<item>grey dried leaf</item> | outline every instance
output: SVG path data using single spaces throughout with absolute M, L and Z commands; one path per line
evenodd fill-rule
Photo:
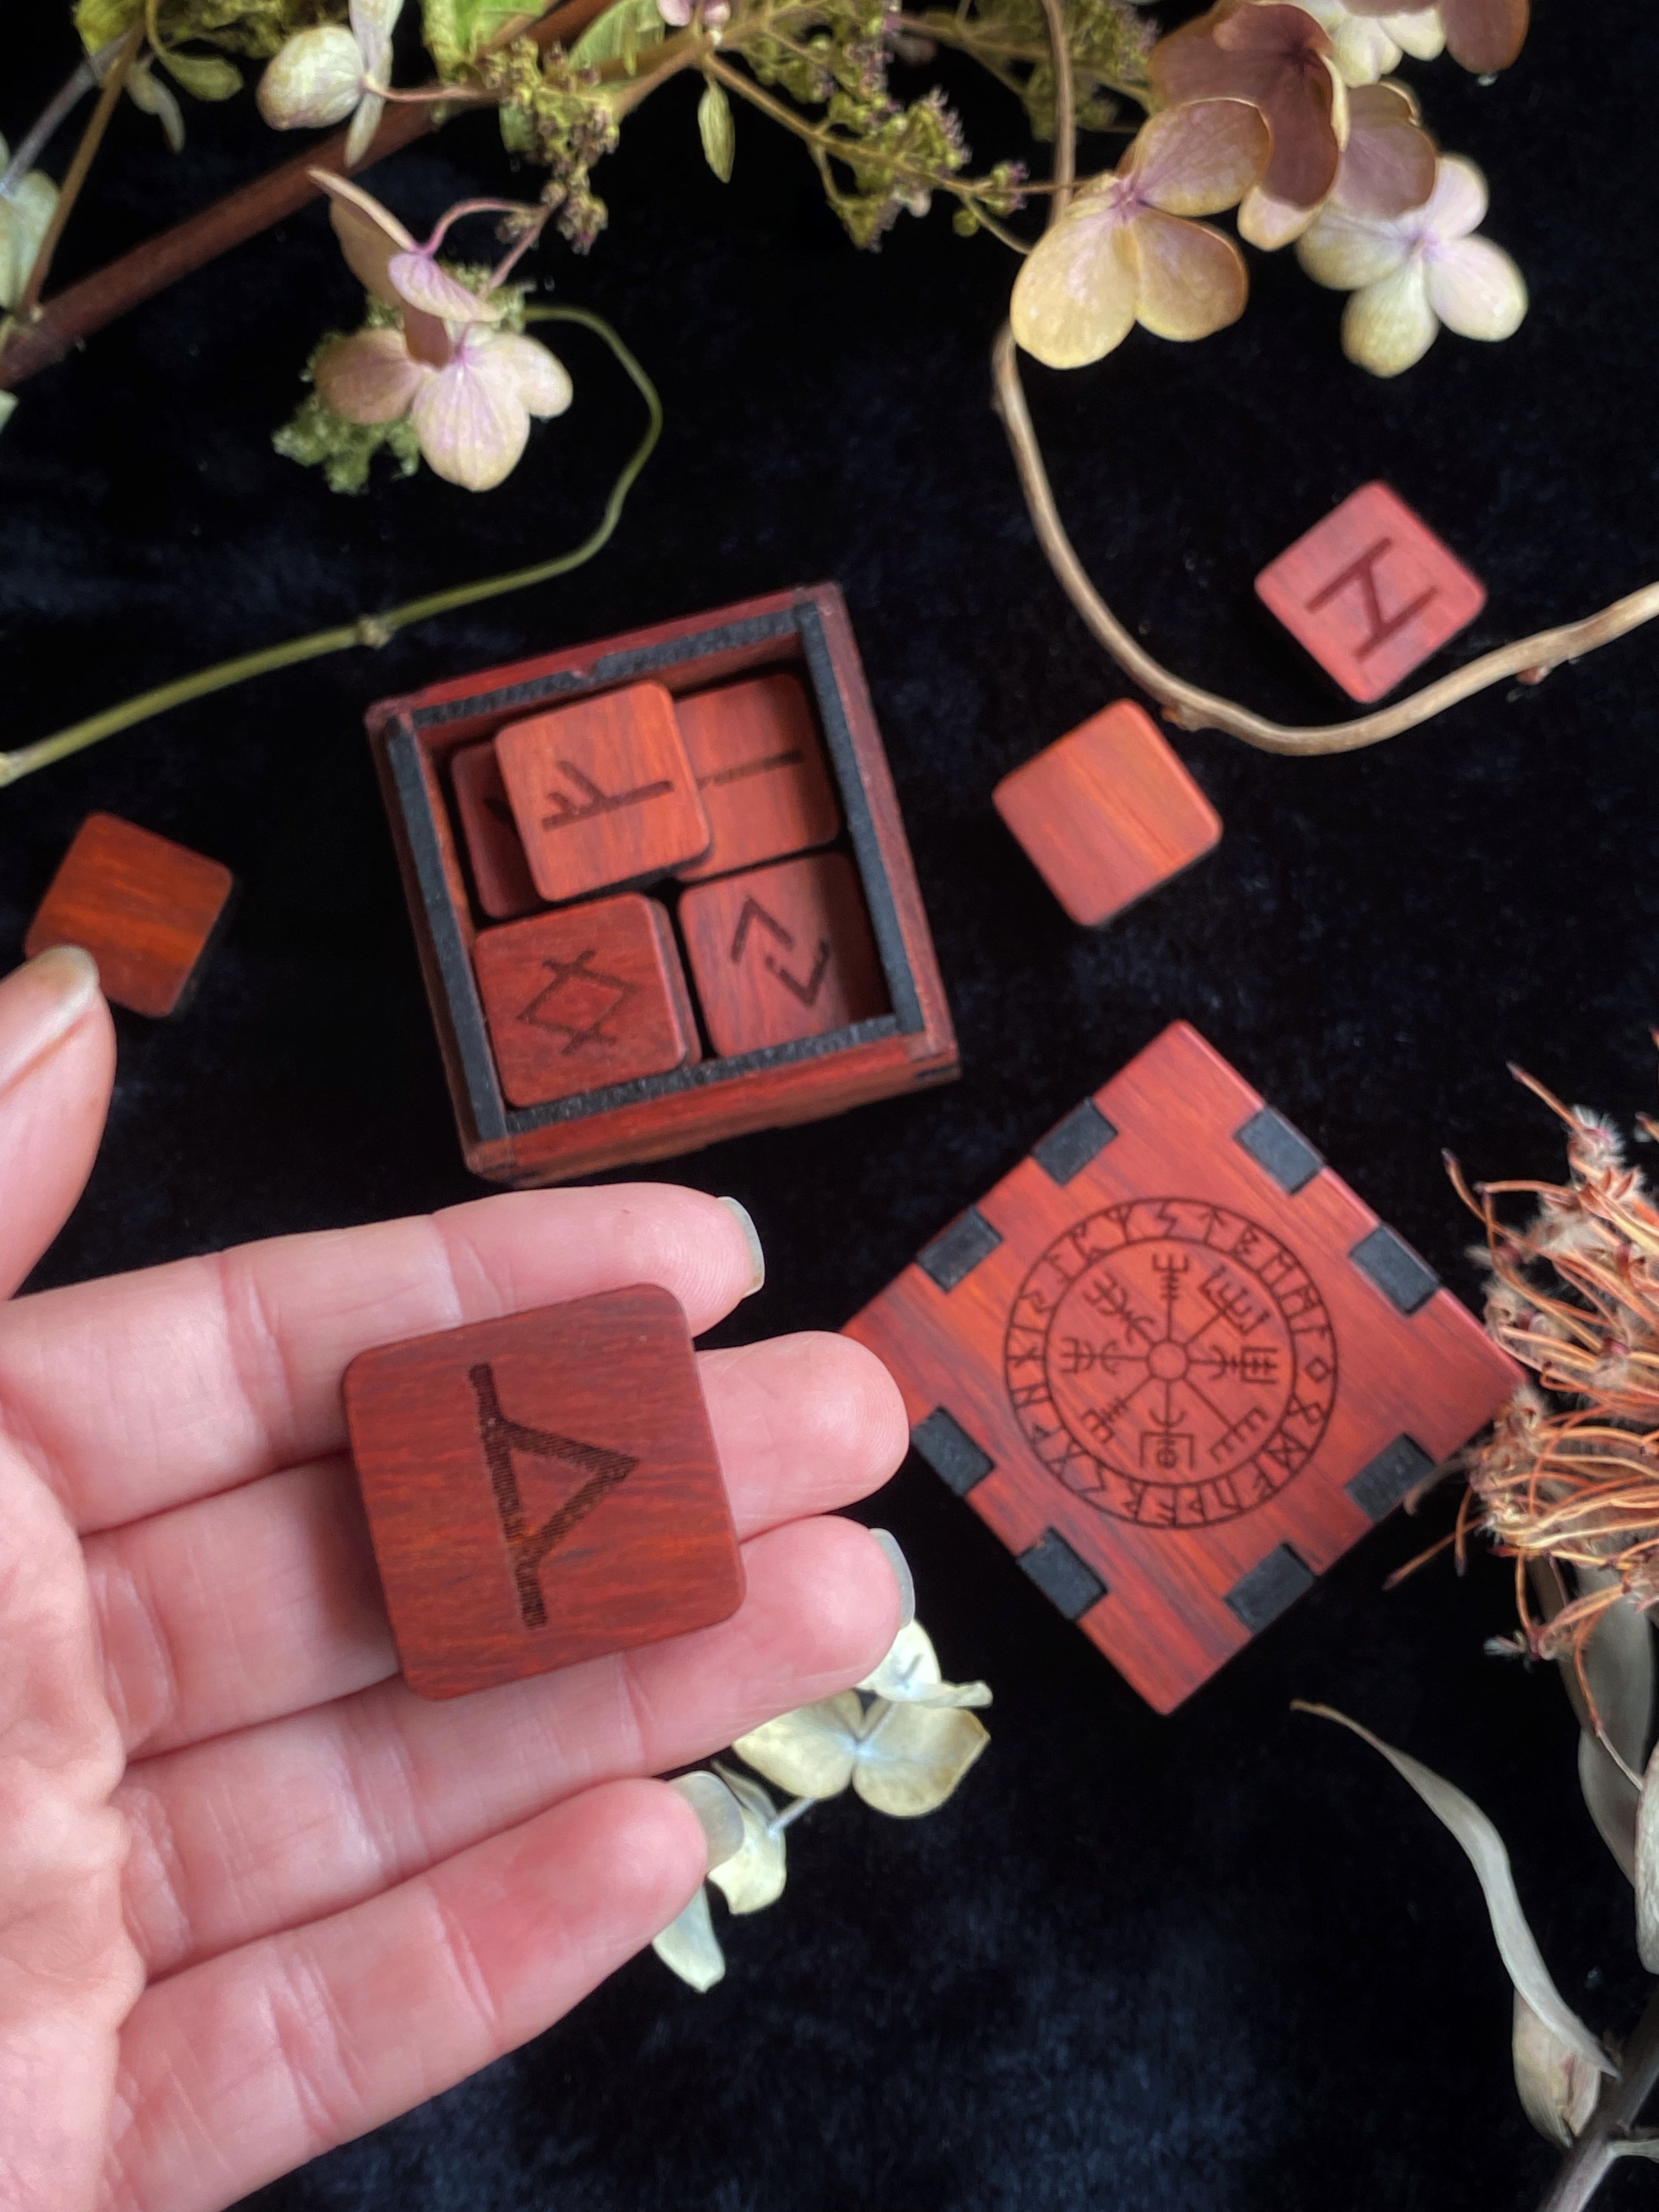
M 1576 1699 L 1583 1729 L 1579 1748 L 1579 1775 L 1584 1800 L 1600 1833 L 1628 1878 L 1634 1883 L 1638 1794 L 1626 1769 L 1639 1773 L 1643 1770 L 1654 1693 L 1653 1630 L 1646 1616 L 1621 1596 L 1601 1617 L 1583 1650 L 1584 1677 L 1600 1735 L 1581 1696 Z M 1561 1662 L 1571 1691 L 1580 1688 L 1570 1655 Z M 1604 1578 L 1581 1569 L 1580 1587 L 1593 1588 Z
M 1601 2075 L 1560 2041 L 1516 1988 L 1514 1993 L 1512 2047 L 1515 2077 L 1522 2106 L 1534 2125 L 1547 2140 L 1568 2149 L 1583 2130 L 1596 2106 Z
M 1637 1914 L 1638 1948 L 1642 1964 L 1650 1972 L 1659 1972 L 1659 1746 L 1645 1769 L 1637 1814 L 1634 1869 Z
M 743 1814 L 744 1836 L 742 1846 L 733 1856 L 712 1869 L 709 1878 L 721 1891 L 733 1914 L 754 1912 L 771 1905 L 782 1893 L 786 1881 L 786 1847 L 784 1832 L 772 1826 L 777 1809 L 765 1789 L 751 1777 L 719 1766 L 715 1770 L 737 1800 Z
M 730 101 L 721 84 L 711 78 L 706 82 L 698 106 L 697 118 L 702 144 L 708 167 L 722 183 L 731 181 L 735 154 L 735 125 Z
M 1505 1847 L 1492 1820 L 1465 1794 L 1419 1762 L 1392 1747 L 1347 1716 L 1325 1705 L 1295 1699 L 1292 1708 L 1332 1720 L 1358 1735 L 1386 1759 L 1454 1836 L 1468 1856 L 1480 1883 L 1500 1955 L 1516 1989 L 1565 2050 L 1597 2073 L 1616 2073 L 1614 2061 L 1557 1990 L 1521 1907 Z
M 678 1917 L 653 1940 L 652 1948 L 676 1975 L 702 1994 L 722 1979 L 726 1970 L 725 1960 L 714 1931 L 706 1885 L 700 1885 L 690 1901 Z
M 933 1643 L 919 1622 L 914 1620 L 900 1630 L 891 1647 L 877 1668 L 857 1686 L 862 1692 L 895 1702 L 910 1702 L 929 1706 L 985 1707 L 992 1702 L 992 1691 L 982 1680 L 957 1686 L 945 1681 Z
M 931 1812 L 945 1802 L 989 1742 L 988 1733 L 970 1711 L 910 1703 L 878 1701 L 867 1716 L 853 1778 L 857 1795 L 874 1809 L 896 1817 L 915 1817 Z
M 840 1795 L 851 1783 L 863 1728 L 863 1709 L 856 1692 L 851 1691 L 784 1715 L 737 1740 L 732 1747 L 738 1756 L 763 1777 L 793 1796 L 823 1799 Z

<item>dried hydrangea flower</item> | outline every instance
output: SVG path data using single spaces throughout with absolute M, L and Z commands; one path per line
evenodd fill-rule
M 912 1818 L 934 1810 L 948 1798 L 990 1739 L 982 1725 L 969 1711 L 878 1699 L 866 1711 L 856 1690 L 785 1715 L 738 1740 L 732 1749 L 768 1779 L 797 1796 L 819 1800 L 839 1795 L 851 1784 L 863 1802 L 890 1815 Z
M 1433 59 L 1444 50 L 1447 37 L 1437 8 L 1431 5 L 1402 11 L 1391 5 L 1387 14 L 1364 11 L 1354 0 L 1297 0 L 1331 37 L 1333 62 L 1346 83 L 1352 88 L 1368 86 L 1393 72 L 1405 53 L 1419 59 Z
M 33 170 L 23 175 L 0 199 L 0 307 L 9 311 L 21 295 L 53 215 L 58 197 L 57 185 L 41 171 Z M 10 157 L 5 140 L 0 137 L 0 171 L 3 171 Z
M 318 171 L 315 178 L 332 197 L 331 217 L 348 264 L 371 294 L 401 310 L 398 327 L 366 329 L 327 347 L 315 362 L 314 380 L 324 403 L 348 422 L 368 425 L 409 418 L 428 466 L 447 480 L 474 491 L 489 489 L 504 479 L 524 453 L 532 417 L 555 417 L 570 406 L 570 377 L 555 355 L 534 339 L 499 327 L 502 308 L 490 295 L 522 251 L 522 241 L 495 270 L 483 293 L 474 292 L 440 264 L 435 254 L 449 227 L 462 214 L 488 210 L 522 212 L 502 202 L 464 202 L 444 215 L 426 243 L 419 246 L 400 222 L 361 187 Z
M 1220 0 L 1219 5 L 1158 42 L 1148 59 L 1152 85 L 1161 106 L 1221 96 L 1249 100 L 1265 114 L 1271 131 L 1271 156 L 1260 184 L 1274 199 L 1300 207 L 1316 206 L 1331 190 L 1346 130 L 1346 88 L 1333 63 L 1331 38 L 1308 11 L 1275 0 Z
M 380 125 L 392 62 L 392 37 L 404 0 L 350 0 L 349 25 L 322 25 L 300 31 L 289 40 L 269 64 L 258 88 L 258 106 L 265 121 L 276 129 L 331 127 L 353 116 L 345 150 L 347 163 L 354 167 L 365 155 Z
M 1443 156 L 1438 162 L 1435 187 L 1425 204 L 1400 217 L 1373 217 L 1333 204 L 1322 209 L 1297 245 L 1297 256 L 1307 273 L 1322 285 L 1353 292 L 1342 319 L 1342 348 L 1349 358 L 1380 377 L 1397 374 L 1423 357 L 1443 325 L 1462 336 L 1493 342 L 1511 336 L 1525 315 L 1528 300 L 1522 275 L 1507 253 L 1474 233 L 1488 206 L 1486 183 L 1477 167 L 1461 156 Z
M 1368 219 L 1393 217 L 1423 206 L 1435 187 L 1437 158 L 1433 140 L 1421 127 L 1415 100 L 1405 86 L 1389 82 L 1354 88 L 1349 94 L 1349 131 L 1330 194 L 1322 204 L 1342 208 Z M 1250 243 L 1271 252 L 1295 240 L 1309 228 L 1320 210 L 1276 200 L 1258 185 L 1245 196 L 1237 217 L 1240 234 Z
M 1462 67 L 1478 74 L 1487 74 L 1510 66 L 1517 57 L 1525 40 L 1529 23 L 1529 0 L 1438 0 L 1435 11 L 1443 29 L 1447 46 Z M 1397 14 L 1397 0 L 1346 0 L 1346 5 L 1354 15 L 1392 21 Z
M 945 1681 L 932 1639 L 914 1618 L 899 1633 L 878 1667 L 857 1686 L 861 1692 L 891 1701 L 902 1701 L 937 1707 L 983 1707 L 992 1703 L 992 1691 L 983 1680 L 959 1686 Z
M 1140 131 L 1115 173 L 1096 179 L 1079 191 L 1064 217 L 1051 227 L 1023 264 L 1012 294 L 1011 319 L 1017 341 L 1036 358 L 1054 367 L 1076 367 L 1097 360 L 1120 344 L 1136 320 L 1161 337 L 1186 340 L 1204 337 L 1238 319 L 1247 299 L 1248 280 L 1243 257 L 1232 241 L 1209 226 L 1186 219 L 1232 207 L 1262 174 L 1272 145 L 1261 109 L 1242 99 L 1205 99 L 1158 112 Z

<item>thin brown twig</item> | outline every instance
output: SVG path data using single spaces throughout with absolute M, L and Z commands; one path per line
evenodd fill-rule
M 1049 226 L 1060 219 L 1068 205 L 1075 174 L 1076 147 L 1074 86 L 1061 0 L 1042 0 L 1051 50 L 1054 80 L 1054 193 L 1047 221 Z
M 33 317 L 59 241 L 90 169 L 145 35 L 143 21 L 131 27 L 104 82 L 100 95 L 72 161 L 14 311 L 16 325 L 24 325 Z

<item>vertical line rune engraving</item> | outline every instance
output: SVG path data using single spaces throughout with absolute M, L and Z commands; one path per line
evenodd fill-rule
M 517 1600 L 523 1626 L 531 1630 L 546 1626 L 546 1605 L 538 1578 L 543 1559 L 639 1464 L 637 1458 L 520 1423 L 502 1414 L 491 1364 L 481 1363 L 468 1370 L 477 1401 L 478 1426 L 499 1516 L 513 1568 Z M 514 1451 L 565 1462 L 587 1472 L 590 1478 L 536 1529 L 527 1524 L 513 1460 Z

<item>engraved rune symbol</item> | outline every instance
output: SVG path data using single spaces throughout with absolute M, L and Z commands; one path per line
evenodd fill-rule
M 519 1423 L 502 1414 L 491 1365 L 483 1362 L 468 1370 L 477 1398 L 479 1431 L 498 1513 L 512 1565 L 521 1622 L 527 1630 L 545 1626 L 548 1613 L 538 1576 L 542 1562 L 640 1462 L 635 1457 Z M 532 1528 L 524 1510 L 513 1457 L 515 1451 L 564 1462 L 586 1473 L 588 1479 L 538 1528 Z
M 795 747 L 733 764 L 697 779 L 699 789 L 719 788 L 763 774 L 799 764 L 803 757 L 800 748 Z
M 615 1032 L 604 1026 L 641 988 L 638 984 L 592 967 L 598 949 L 587 947 L 573 962 L 550 958 L 540 963 L 553 977 L 520 1012 L 516 1018 L 565 1037 L 561 1056 L 568 1056 L 586 1044 L 608 1045 L 620 1042 Z
M 543 817 L 541 825 L 545 830 L 566 827 L 605 813 L 616 811 L 673 791 L 672 780 L 662 779 L 613 794 L 607 793 L 576 764 L 562 757 L 557 763 L 558 770 L 578 795 L 574 798 L 556 786 L 549 789 L 548 799 L 554 811 Z
M 764 968 L 808 1009 L 815 1004 L 829 968 L 832 951 L 828 939 L 821 939 L 817 944 L 813 967 L 805 981 L 781 965 L 770 953 L 763 956 Z M 729 957 L 734 965 L 741 961 L 753 927 L 757 925 L 789 951 L 793 951 L 796 941 L 793 934 L 751 896 L 745 897 L 733 936 Z
M 1386 536 L 1380 538 L 1334 577 L 1305 604 L 1310 613 L 1323 607 L 1351 585 L 1358 582 L 1368 625 L 1365 641 L 1355 649 L 1355 659 L 1364 660 L 1428 605 L 1437 594 L 1438 587 L 1431 584 L 1393 615 L 1383 616 L 1376 572 L 1377 563 L 1392 550 L 1393 540 Z

